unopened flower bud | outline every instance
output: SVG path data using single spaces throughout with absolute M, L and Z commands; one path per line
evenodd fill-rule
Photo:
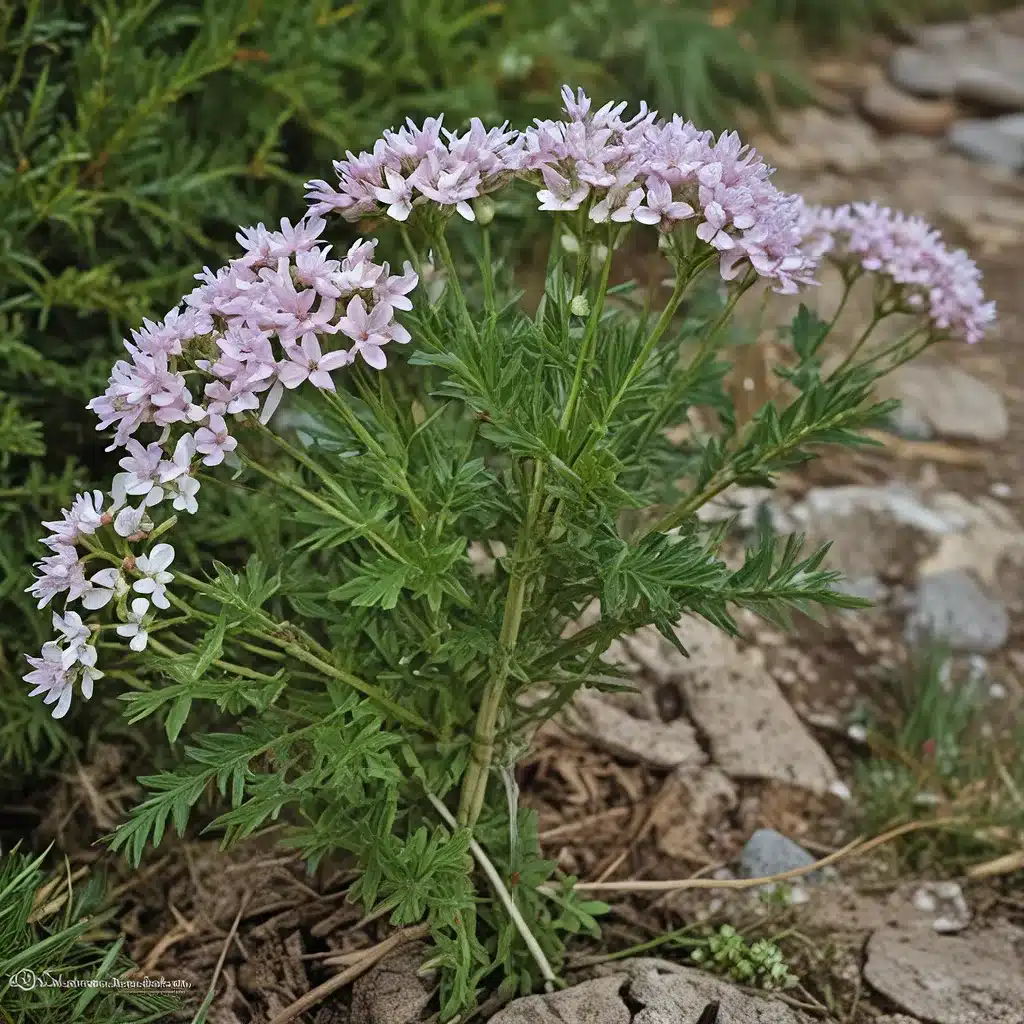
M 572 253 L 577 253 L 580 247 L 579 242 L 573 234 L 569 233 L 564 233 L 560 239 L 562 248 L 567 252 Z
M 607 259 L 609 250 L 607 246 L 600 244 L 593 248 L 593 255 L 595 262 L 602 263 Z
M 585 317 L 589 315 L 590 311 L 590 305 L 586 296 L 581 294 L 576 296 L 571 300 L 570 309 L 572 315 L 579 317 Z
M 480 196 L 473 203 L 473 208 L 477 221 L 481 227 L 486 227 L 493 221 L 496 208 L 494 202 L 487 196 Z

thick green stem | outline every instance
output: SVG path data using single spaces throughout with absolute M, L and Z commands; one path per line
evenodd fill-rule
M 515 562 L 506 597 L 494 668 L 485 687 L 477 717 L 471 749 L 471 757 L 460 795 L 459 824 L 472 829 L 478 819 L 483 806 L 490 769 L 493 758 L 499 718 L 505 694 L 508 676 L 515 653 L 530 579 L 530 556 L 536 539 L 534 533 L 543 496 L 546 464 L 536 463 L 526 516 L 521 527 L 515 555 Z

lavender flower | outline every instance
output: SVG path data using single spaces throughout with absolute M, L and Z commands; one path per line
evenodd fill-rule
M 98 489 L 94 491 L 76 495 L 70 510 L 61 510 L 62 520 L 43 522 L 43 526 L 51 530 L 51 535 L 41 542 L 54 549 L 62 546 L 72 547 L 81 541 L 82 537 L 92 535 L 102 525 L 104 496 Z
M 215 466 L 223 462 L 225 455 L 237 448 L 237 439 L 230 436 L 226 423 L 222 416 L 217 414 L 210 414 L 208 425 L 197 430 L 194 438 L 196 451 L 204 455 L 202 461 L 205 466 Z M 199 483 L 195 481 L 197 490 Z
M 469 130 L 461 135 L 443 128 L 440 117 L 427 119 L 421 128 L 409 119 L 401 129 L 385 131 L 369 153 L 346 153 L 346 159 L 333 164 L 340 183 L 337 189 L 321 179 L 306 182 L 306 198 L 314 201 L 307 214 L 313 218 L 335 210 L 351 222 L 367 216 L 386 216 L 403 223 L 419 205 L 434 204 L 446 215 L 453 211 L 471 222 L 476 217 L 470 201 L 501 188 L 520 167 L 523 142 L 519 133 L 508 129 L 507 123 L 488 130 L 478 118 L 472 118 Z
M 54 555 L 46 557 L 34 564 L 39 574 L 27 591 L 38 599 L 37 608 L 43 608 L 58 594 L 65 593 L 69 601 L 76 600 L 89 588 L 85 578 L 83 565 L 78 558 L 77 551 L 71 547 L 58 547 Z
M 567 121 L 540 121 L 526 132 L 522 175 L 542 186 L 537 193 L 541 210 L 570 211 L 586 208 L 588 219 L 595 223 L 637 223 L 654 226 L 667 235 L 691 220 L 695 240 L 721 253 L 720 266 L 722 277 L 731 281 L 746 267 L 775 282 L 777 291 L 790 292 L 812 282 L 817 260 L 800 246 L 804 238 L 798 226 L 802 207 L 799 200 L 781 192 L 770 183 L 771 169 L 732 132 L 717 139 L 678 117 L 662 123 L 644 105 L 633 118 L 623 119 L 624 104 L 607 104 L 593 113 L 590 98 L 565 86 L 562 93 Z
M 39 657 L 25 656 L 33 670 L 24 676 L 24 680 L 33 686 L 28 696 L 44 695 L 44 704 L 54 704 L 52 716 L 59 719 L 66 715 L 69 709 L 73 695 L 73 678 L 63 666 L 63 654 L 58 644 L 54 642 L 44 643 Z
M 996 317 L 995 303 L 984 300 L 980 271 L 964 250 L 951 250 L 943 243 L 940 233 L 920 218 L 906 215 L 874 203 L 859 203 L 835 208 L 817 208 L 806 211 L 802 224 L 807 247 L 818 251 L 844 270 L 866 270 L 889 281 L 897 307 L 904 312 L 925 314 L 936 337 L 955 337 L 975 344 Z

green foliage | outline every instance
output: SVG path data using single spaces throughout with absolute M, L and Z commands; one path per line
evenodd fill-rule
M 43 868 L 45 857 L 32 858 L 15 851 L 0 855 L 0 1018 L 11 1024 L 136 1024 L 165 1019 L 180 1004 L 173 998 L 133 989 L 106 987 L 133 967 L 122 952 L 123 936 L 111 944 L 103 928 L 113 912 L 103 909 L 103 881 L 95 876 L 79 891 L 72 893 L 70 879 L 61 872 L 47 874 Z M 79 987 L 84 981 L 97 983 L 87 987 Z
M 766 939 L 760 939 L 751 944 L 730 925 L 722 925 L 716 933 L 708 937 L 706 947 L 698 947 L 690 955 L 693 961 L 715 972 L 726 976 L 737 982 L 770 991 L 790 988 L 798 983 L 798 978 L 792 974 L 783 954 L 776 944 Z
M 769 115 L 776 104 L 801 102 L 809 96 L 808 87 L 778 42 L 772 21 L 763 22 L 759 16 L 724 22 L 717 20 L 721 5 L 711 0 L 689 0 L 680 4 L 666 0 L 633 0 L 624 4 L 615 0 L 584 0 L 573 5 L 575 24 L 572 31 L 580 33 L 586 53 L 596 53 L 613 76 L 657 109 L 676 111 L 698 124 L 724 128 L 738 103 Z
M 868 715 L 871 756 L 857 765 L 857 787 L 864 827 L 875 833 L 907 820 L 935 818 L 947 820 L 947 824 L 934 832 L 905 837 L 900 843 L 901 855 L 920 869 L 955 872 L 972 863 L 1015 849 L 1024 828 L 1024 810 L 1020 801 L 1024 778 L 1019 756 L 1021 728 L 990 714 L 985 698 L 987 683 L 969 669 L 955 665 L 948 650 L 933 644 L 886 688 L 897 697 L 895 706 L 883 704 Z
M 553 114 L 556 86 L 565 80 L 613 87 L 635 95 L 654 95 L 662 105 L 720 124 L 733 99 L 755 99 L 768 64 L 740 44 L 732 31 L 712 28 L 705 4 L 579 2 L 553 19 L 548 4 L 501 4 L 464 0 L 371 0 L 367 2 L 255 0 L 14 0 L 0 12 L 0 365 L 5 373 L 0 397 L 0 690 L 9 713 L 0 727 L 0 765 L 9 772 L 51 762 L 88 739 L 79 726 L 54 725 L 21 684 L 22 656 L 45 639 L 32 602 L 23 592 L 30 581 L 28 562 L 39 556 L 38 527 L 79 490 L 109 475 L 84 401 L 98 393 L 129 329 L 164 313 L 189 286 L 199 267 L 223 263 L 237 225 L 295 215 L 294 198 L 306 178 L 323 175 L 333 158 L 368 145 L 389 124 L 442 111 L 454 127 L 473 114 L 492 120 Z M 191 524 L 188 547 L 231 544 L 246 532 L 230 533 L 227 517 L 214 528 Z M 386 599 L 407 582 L 383 565 L 377 585 Z M 338 540 L 338 526 L 307 540 L 314 547 Z
M 248 414 L 239 426 L 241 459 L 231 480 L 203 479 L 223 536 L 236 549 L 228 561 L 207 560 L 203 578 L 175 568 L 173 617 L 155 620 L 145 655 L 132 660 L 123 701 L 131 723 L 159 722 L 182 759 L 166 771 L 139 779 L 148 795 L 109 841 L 137 862 L 172 829 L 182 834 L 197 808 L 220 811 L 208 826 L 229 844 L 278 822 L 281 841 L 314 866 L 341 850 L 355 854 L 363 870 L 352 895 L 396 926 L 428 922 L 441 975 L 445 1018 L 472 1004 L 485 986 L 509 995 L 530 990 L 563 960 L 572 935 L 595 932 L 603 904 L 585 901 L 540 853 L 534 816 L 517 807 L 512 764 L 526 734 L 606 671 L 599 658 L 621 634 L 652 623 L 678 647 L 677 623 L 689 613 L 734 633 L 736 606 L 785 622 L 791 613 L 863 604 L 836 590 L 837 574 L 823 567 L 826 548 L 804 554 L 800 537 L 759 536 L 739 565 L 722 558 L 729 526 L 703 524 L 696 510 L 734 484 L 766 483 L 832 444 L 861 444 L 860 430 L 888 409 L 869 400 L 876 372 L 859 363 L 826 377 L 820 365 L 828 328 L 802 307 L 791 327 L 792 358 L 778 371 L 792 392 L 739 428 L 723 383 L 730 350 L 718 328 L 754 277 L 733 283 L 730 297 L 652 320 L 629 302 L 612 302 L 595 266 L 554 255 L 540 306 L 529 316 L 483 262 L 483 288 L 463 288 L 451 260 L 448 287 L 434 304 L 423 298 L 406 319 L 416 340 L 407 362 L 378 375 L 353 365 L 346 391 L 304 393 L 286 401 L 270 429 Z M 732 943 L 714 961 L 762 985 L 783 985 L 788 977 L 774 947 Z M 716 410 L 722 429 L 677 447 L 663 436 L 698 405 Z M 429 212 L 410 243 L 418 261 L 444 242 Z M 500 552 L 492 571 L 475 571 L 466 553 L 473 540 Z M 678 264 L 678 295 L 710 262 L 699 252 Z M 583 629 L 565 630 L 597 599 L 601 617 Z M 619 229 L 598 228 L 586 242 L 615 246 Z M 683 492 L 665 493 L 665 477 L 686 482 Z

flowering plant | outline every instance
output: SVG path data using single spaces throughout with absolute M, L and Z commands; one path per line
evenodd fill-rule
M 635 115 L 564 90 L 565 118 L 518 131 L 473 123 L 463 135 L 443 128 L 440 118 L 385 133 L 371 151 L 335 163 L 338 183 L 309 182 L 310 208 L 298 223 L 241 230 L 239 257 L 215 272 L 205 268 L 179 308 L 134 332 L 104 394 L 89 403 L 122 456 L 109 493 L 84 493 L 53 523 L 32 591 L 42 608 L 60 596 L 53 639 L 25 677 L 59 717 L 103 679 L 107 655 L 116 660 L 131 721 L 161 715 L 172 744 L 191 723 L 192 739 L 177 770 L 142 779 L 150 794 L 111 840 L 137 859 L 213 787 L 231 804 L 215 823 L 231 841 L 286 813 L 287 838 L 314 865 L 335 849 L 354 852 L 363 870 L 352 894 L 400 924 L 428 921 L 443 975 L 444 1014 L 469 1004 L 486 976 L 500 972 L 507 990 L 553 980 L 564 933 L 595 927 L 593 912 L 539 855 L 532 815 L 518 807 L 513 765 L 531 731 L 597 678 L 600 658 L 617 637 L 649 624 L 683 650 L 686 613 L 735 631 L 731 605 L 777 616 L 815 604 L 857 607 L 823 567 L 824 549 L 801 558 L 801 539 L 763 536 L 738 569 L 722 561 L 725 527 L 703 523 L 697 510 L 734 485 L 766 484 L 825 444 L 852 444 L 892 406 L 870 400 L 876 378 L 930 345 L 956 337 L 973 343 L 992 319 L 973 264 L 920 222 L 869 206 L 820 211 L 774 187 L 767 166 L 732 133 L 717 137 L 643 108 Z M 823 323 L 802 306 L 788 333 L 791 355 L 776 371 L 789 390 L 739 426 L 723 382 L 729 369 L 726 328 L 742 295 L 756 287 L 788 295 L 812 285 L 822 259 L 839 267 L 847 292 L 863 274 L 875 277 L 875 324 L 895 313 L 915 313 L 914 329 L 891 345 L 872 346 L 870 329 L 845 353 L 827 344 L 837 317 Z M 522 309 L 491 253 L 497 193 L 527 185 L 554 220 L 545 291 L 534 313 Z M 174 540 L 178 517 L 198 515 L 201 487 L 236 489 L 253 523 L 252 549 L 193 573 L 182 568 Z M 671 295 L 656 314 L 625 304 L 609 282 L 616 251 L 629 231 L 646 232 L 672 270 Z M 342 254 L 324 239 L 333 213 L 352 223 L 372 219 L 405 259 L 400 273 L 378 255 L 377 240 L 358 240 Z M 714 411 L 718 429 L 674 445 L 668 435 L 696 406 Z M 478 272 L 464 275 L 448 239 L 466 241 Z M 210 731 L 201 702 L 230 718 L 227 730 Z M 496 900 L 465 866 L 471 853 Z

